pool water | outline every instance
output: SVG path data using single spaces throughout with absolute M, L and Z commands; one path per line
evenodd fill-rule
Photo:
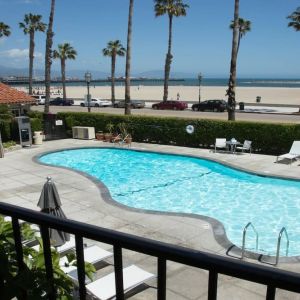
M 259 234 L 259 252 L 274 255 L 276 250 L 278 234 L 282 227 L 286 227 L 290 239 L 289 256 L 300 255 L 300 181 L 287 180 L 258 176 L 236 170 L 214 162 L 202 159 L 181 156 L 117 149 L 79 149 L 62 151 L 49 154 L 40 157 L 40 161 L 47 164 L 66 167 L 84 172 L 102 181 L 108 188 L 114 200 L 127 206 L 135 208 L 165 212 L 190 213 L 211 217 L 216 219 L 224 225 L 228 239 L 237 246 L 241 246 L 243 228 L 248 222 L 252 222 Z M 247 238 L 247 249 L 255 250 L 255 235 L 250 229 Z M 285 241 L 283 237 L 281 255 L 285 255 Z

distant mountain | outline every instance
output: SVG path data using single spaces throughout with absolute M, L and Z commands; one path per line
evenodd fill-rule
M 14 68 L 10 67 L 0 66 L 0 77 L 17 76 L 28 76 L 28 68 Z M 147 71 L 139 73 L 132 73 L 132 77 L 160 78 L 164 78 L 164 70 L 153 70 L 151 71 Z M 85 74 L 86 70 L 82 70 L 78 69 L 70 70 L 67 69 L 67 77 L 83 79 Z M 95 70 L 89 70 L 92 74 L 93 79 L 102 79 L 106 78 L 110 76 L 110 72 L 103 72 Z M 176 72 L 171 72 L 170 77 L 173 78 L 192 78 L 196 76 L 196 75 L 192 73 Z M 44 69 L 34 69 L 34 77 L 40 77 L 40 78 L 44 77 Z M 60 70 L 55 69 L 51 69 L 52 77 L 61 77 Z M 121 74 L 116 74 L 116 77 L 120 77 L 125 75 L 120 73 Z
M 10 67 L 0 66 L 0 77 L 17 76 L 28 76 L 28 68 L 14 68 Z M 86 70 L 67 70 L 67 77 L 71 77 L 76 78 L 83 79 L 85 74 Z M 111 73 L 92 70 L 91 71 L 93 79 L 107 78 L 110 74 Z M 34 69 L 34 77 L 44 77 L 44 70 L 42 69 Z M 52 77 L 60 77 L 61 75 L 60 70 L 52 69 L 51 71 Z
M 134 76 L 138 77 L 155 78 L 164 78 L 164 71 L 162 70 L 151 70 L 153 71 L 148 71 L 142 72 Z M 192 78 L 196 76 L 194 73 L 178 72 L 172 72 L 171 70 L 170 78 Z

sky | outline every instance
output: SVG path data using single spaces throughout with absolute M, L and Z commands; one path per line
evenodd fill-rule
M 300 4 L 300 0 L 240 0 L 240 17 L 251 21 L 253 29 L 242 38 L 238 59 L 238 66 L 237 71 L 238 77 L 300 78 L 300 33 L 287 26 L 288 22 L 286 17 L 294 11 Z M 172 52 L 173 56 L 172 71 L 186 74 L 190 77 L 195 76 L 200 72 L 207 78 L 220 77 L 228 77 L 230 63 L 232 36 L 232 31 L 228 29 L 230 22 L 233 18 L 234 0 L 183 0 L 190 6 L 185 17 L 174 18 Z M 76 61 L 67 61 L 67 70 L 97 71 L 110 72 L 110 58 L 102 56 L 102 50 L 110 40 L 119 39 L 126 49 L 127 24 L 129 0 L 56 0 L 56 7 L 54 19 L 54 50 L 59 43 L 69 42 L 77 50 L 78 54 Z M 167 48 L 168 28 L 168 16 L 154 17 L 154 0 L 134 0 L 134 6 L 132 48 L 132 75 L 155 70 L 163 70 Z M 51 0 L 0 0 L 0 21 L 10 25 L 12 34 L 8 37 L 0 39 L 0 66 L 23 68 L 28 67 L 28 57 L 29 37 L 24 35 L 18 24 L 24 19 L 24 15 L 28 13 L 39 14 L 43 16 L 43 22 L 48 23 Z M 36 33 L 35 68 L 43 69 L 44 65 L 45 33 Z M 125 58 L 117 57 L 116 73 L 124 76 L 125 68 Z M 53 70 L 60 70 L 60 64 L 56 60 L 53 64 Z

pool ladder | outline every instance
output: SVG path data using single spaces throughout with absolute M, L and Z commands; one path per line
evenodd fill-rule
M 289 246 L 289 239 L 287 231 L 285 227 L 282 227 L 282 228 L 279 233 L 277 241 L 277 248 L 275 261 L 274 265 L 276 266 L 279 262 L 279 259 L 281 244 L 282 235 L 285 234 L 286 240 L 286 256 L 288 256 Z M 259 236 L 257 231 L 253 224 L 250 221 L 244 228 L 243 233 L 242 250 L 241 259 L 243 259 L 245 254 L 246 239 L 247 231 L 248 233 L 248 228 L 252 228 L 256 236 L 256 252 L 258 249 L 258 244 Z M 260 261 L 266 263 L 268 262 Z

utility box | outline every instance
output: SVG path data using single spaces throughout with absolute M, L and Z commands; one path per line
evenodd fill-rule
M 91 139 L 95 139 L 95 128 L 93 127 L 88 127 L 74 126 L 76 127 L 72 127 L 73 138 L 76 139 L 85 139 L 89 140 Z
M 14 118 L 17 120 L 19 130 L 20 144 L 22 147 L 27 146 L 31 146 L 32 144 L 32 136 L 31 129 L 30 118 L 25 116 L 22 116 Z

